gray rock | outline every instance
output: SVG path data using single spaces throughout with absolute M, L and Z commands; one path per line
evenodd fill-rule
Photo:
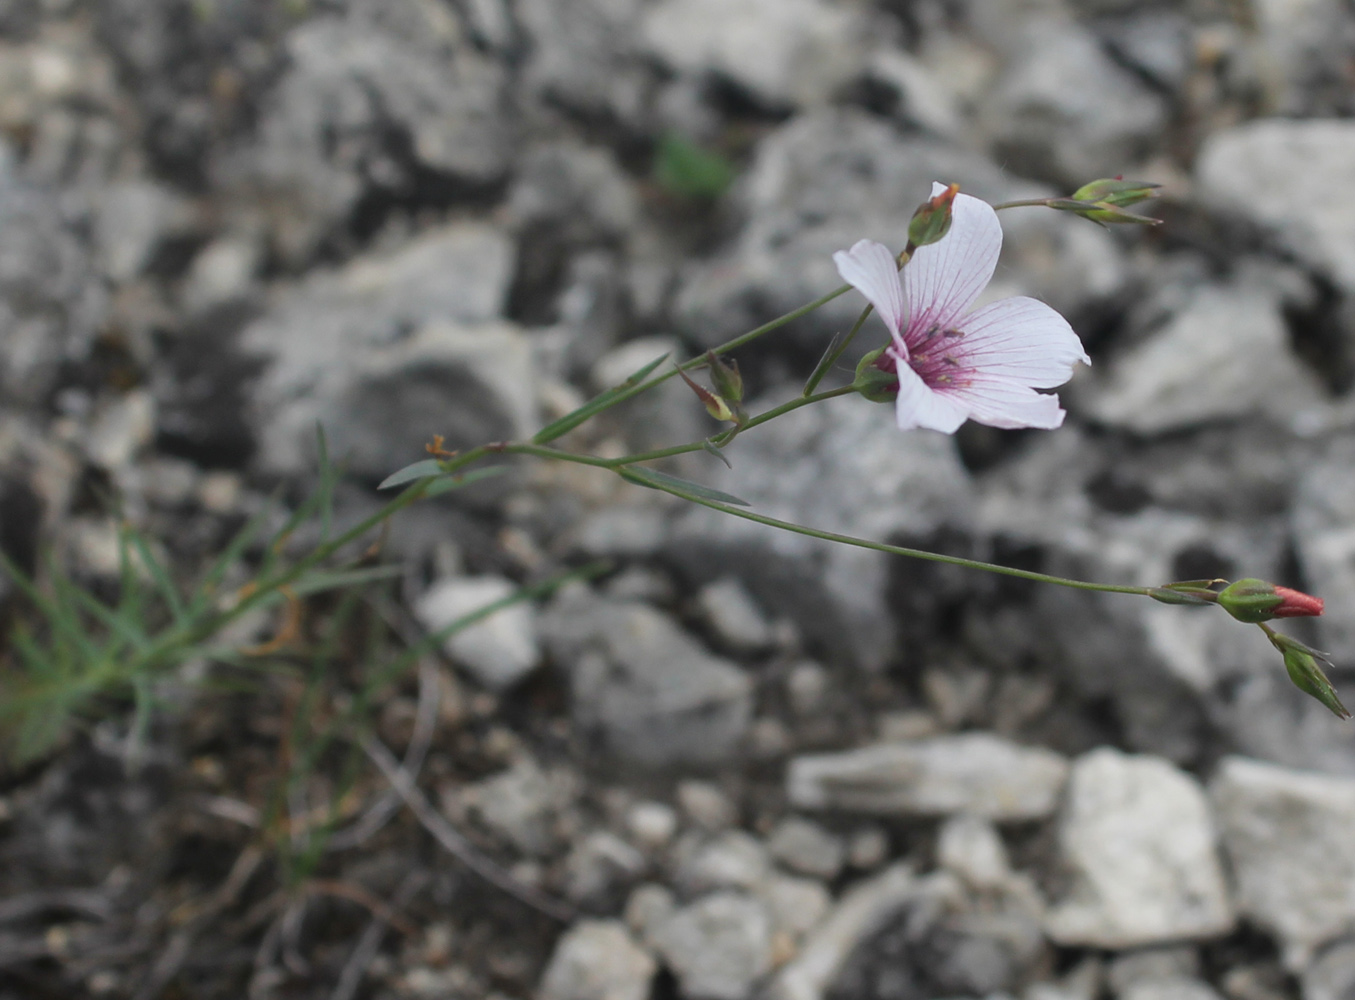
M 465 789 L 462 794 L 462 801 L 484 825 L 524 854 L 537 857 L 551 853 L 558 842 L 555 821 L 557 814 L 568 805 L 577 790 L 577 783 L 573 775 L 561 769 L 544 770 L 529 759 L 523 759 L 510 768 Z
M 1344 665 L 1355 663 L 1355 579 L 1355 540 L 1349 527 L 1355 520 L 1355 441 L 1348 437 L 1336 438 L 1299 476 L 1293 511 L 1293 521 L 1299 559 L 1307 586 L 1326 600 L 1324 615 L 1316 622 L 1320 647 Z
M 1355 844 L 1348 835 L 1355 821 L 1355 780 L 1287 769 L 1239 757 L 1225 758 L 1209 788 L 1233 876 L 1240 914 L 1280 939 L 1286 965 L 1292 970 L 1304 967 L 1317 947 L 1349 933 L 1355 926 L 1350 900 L 1355 897 Z
M 523 72 L 526 86 L 538 99 L 593 116 L 605 116 L 632 125 L 641 125 L 648 77 L 637 58 L 635 36 L 642 0 L 524 0 L 514 5 L 514 14 L 533 44 Z
M 849 889 L 821 923 L 805 939 L 798 955 L 780 969 L 769 990 L 769 995 L 777 1000 L 821 1000 L 854 950 L 889 918 L 914 899 L 918 891 L 918 881 L 909 866 L 901 864 L 890 867 L 880 874 Z
M 699 829 L 709 832 L 717 832 L 733 826 L 738 820 L 738 805 L 716 785 L 710 782 L 693 779 L 685 779 L 678 784 L 676 792 L 678 804 L 685 819 Z
M 1136 983 L 1118 994 L 1119 1000 L 1222 1000 L 1221 995 L 1212 986 L 1200 979 L 1187 977 L 1153 980 Z
M 893 116 L 922 127 L 939 136 L 959 140 L 964 134 L 965 125 L 958 97 L 921 61 L 905 53 L 890 49 L 879 49 L 872 54 L 866 68 L 867 79 L 894 95 Z
M 355 4 L 346 17 L 315 17 L 295 27 L 285 41 L 291 68 L 265 100 L 257 144 L 220 163 L 218 181 L 230 187 L 262 190 L 271 209 L 269 220 L 281 251 L 292 260 L 302 258 L 348 216 L 366 190 L 379 189 L 399 194 L 421 170 L 464 182 L 484 184 L 506 172 L 512 143 L 505 108 L 505 77 L 502 65 L 465 44 L 451 12 L 438 5 L 401 0 L 384 4 Z M 407 148 L 400 152 L 388 139 L 393 132 L 407 138 Z
M 56 200 L 41 190 L 22 184 L 14 174 L 8 148 L 0 145 L 0 345 L 0 393 L 10 405 L 30 405 L 46 399 L 63 362 L 78 362 L 85 357 L 106 308 L 106 295 L 96 277 L 93 263 Z
M 542 622 L 542 634 L 554 658 L 569 672 L 574 719 L 586 731 L 596 735 L 608 751 L 625 761 L 651 768 L 685 764 L 712 764 L 726 759 L 742 740 L 751 714 L 751 680 L 733 664 L 710 655 L 666 616 L 651 607 L 637 603 L 603 601 L 576 594 L 557 600 Z
M 696 598 L 697 610 L 719 644 L 738 653 L 749 654 L 765 651 L 774 643 L 775 635 L 773 628 L 746 590 L 737 579 L 727 578 L 707 585 L 699 591 Z
M 832 907 L 833 898 L 822 883 L 813 879 L 788 876 L 773 872 L 753 889 L 754 894 L 763 901 L 773 921 L 775 930 L 785 934 L 794 942 L 798 942 L 818 925 Z
M 627 926 L 652 948 L 657 930 L 676 910 L 678 906 L 674 893 L 666 886 L 651 882 L 637 886 L 626 901 L 624 916 Z
M 665 803 L 652 801 L 638 802 L 627 811 L 626 822 L 629 833 L 640 846 L 650 850 L 658 850 L 668 845 L 672 840 L 678 828 L 678 818 L 675 810 Z
M 683 892 L 690 896 L 696 896 L 716 889 L 736 889 L 751 890 L 765 880 L 770 872 L 770 860 L 767 849 L 758 839 L 738 829 L 723 832 L 696 847 L 679 866 L 677 881 Z
M 849 9 L 815 0 L 753 0 L 735 5 L 715 0 L 662 0 L 645 12 L 640 35 L 647 50 L 676 71 L 692 75 L 713 74 L 733 82 L 758 101 L 773 108 L 823 104 L 860 66 L 865 30 Z
M 762 140 L 748 174 L 741 181 L 733 200 L 746 222 L 729 248 L 709 261 L 690 265 L 684 275 L 675 306 L 679 324 L 699 344 L 712 347 L 841 284 L 830 255 L 866 237 L 897 246 L 911 217 L 936 180 L 959 182 L 965 192 L 993 201 L 1054 193 L 1013 179 L 977 153 L 934 138 L 903 133 L 880 119 L 851 109 L 828 109 L 797 116 Z M 1005 243 L 999 271 L 1010 291 L 1037 295 L 1062 312 L 1077 312 L 1118 293 L 1127 280 L 1122 255 L 1111 236 L 1064 213 L 1031 211 L 1004 215 Z M 791 339 L 807 351 L 821 352 L 834 332 L 847 329 L 861 309 L 860 297 L 848 294 L 773 335 Z M 866 328 L 858 345 L 861 353 L 883 342 L 883 329 L 872 324 Z
M 940 816 L 962 813 L 1003 821 L 1039 819 L 1053 813 L 1068 773 L 1068 764 L 1064 757 L 1045 749 L 1022 747 L 988 733 L 973 733 L 908 743 L 884 744 L 836 754 L 800 756 L 791 761 L 787 777 L 787 796 L 796 808 L 911 816 Z
M 1010 884 L 1013 875 L 1006 850 L 999 833 L 990 821 L 969 815 L 960 815 L 946 821 L 938 833 L 936 851 L 937 861 L 941 866 L 955 874 L 971 887 L 980 890 L 998 890 Z
M 1349 54 L 1355 43 L 1355 15 L 1339 0 L 1256 0 L 1254 16 L 1264 52 L 1268 103 L 1276 114 L 1299 117 L 1348 116 L 1354 106 L 1348 81 L 1342 79 Z
M 945 525 L 962 525 L 968 510 L 968 479 L 950 438 L 930 433 L 901 434 L 886 409 L 850 396 L 803 408 L 739 438 L 727 451 L 734 468 L 708 475 L 708 483 L 751 502 L 759 513 L 820 529 L 876 540 L 902 536 L 925 537 Z M 668 539 L 668 557 L 696 582 L 735 575 L 769 614 L 795 622 L 806 638 L 821 645 L 834 659 L 877 669 L 894 653 L 894 622 L 884 594 L 891 560 L 882 554 L 764 527 L 714 511 L 691 507 L 674 522 Z
M 577 903 L 598 909 L 611 907 L 625 897 L 625 890 L 643 874 L 647 864 L 645 856 L 633 846 L 606 830 L 595 830 L 577 842 L 565 860 L 565 891 L 568 898 Z
M 1202 980 L 1199 956 L 1193 948 L 1181 946 L 1144 949 L 1117 956 L 1111 963 L 1107 977 L 1111 992 L 1120 1000 L 1220 1000 L 1214 988 Z
M 503 304 L 511 274 L 511 245 L 498 229 L 460 222 L 425 234 L 398 250 L 360 259 L 335 272 L 316 274 L 276 298 L 275 304 L 242 334 L 242 347 L 270 362 L 253 389 L 252 416 L 260 430 L 260 462 L 266 469 L 293 474 L 306 468 L 313 452 L 316 421 L 326 426 L 332 455 L 347 456 L 350 471 L 378 481 L 404 463 L 424 457 L 423 445 L 435 434 L 446 434 L 448 448 L 456 449 L 528 434 L 536 423 L 531 358 L 526 338 L 512 325 L 495 319 Z
M 1092 179 L 1120 174 L 1144 158 L 1161 135 L 1166 122 L 1166 106 L 1160 97 L 1106 55 L 1094 36 L 1077 25 L 1052 19 L 1031 19 L 1021 25 L 1025 40 L 996 84 L 980 116 L 990 141 L 1003 160 L 1022 173 L 1046 178 L 1076 188 Z
M 845 861 L 845 847 L 841 839 L 815 823 L 799 817 L 788 817 L 779 823 L 768 839 L 768 849 L 776 860 L 792 871 L 830 881 L 840 873 Z
M 1348 294 L 1355 293 L 1355 197 L 1346 181 L 1355 162 L 1355 122 L 1343 120 L 1307 121 L 1272 119 L 1252 122 L 1212 134 L 1203 144 L 1196 163 L 1197 193 L 1208 205 L 1236 213 L 1273 231 L 1289 251 L 1342 286 Z
M 1355 941 L 1345 939 L 1321 952 L 1304 972 L 1301 979 L 1303 1000 L 1343 1000 L 1355 991 Z
M 112 185 L 100 193 L 95 215 L 94 235 L 99 259 L 104 274 L 115 283 L 124 283 L 138 276 L 150 261 L 153 255 L 166 239 L 185 230 L 188 213 L 181 199 L 166 186 L 143 180 L 131 180 Z
M 576 923 L 559 941 L 541 981 L 540 994 L 542 1000 L 647 1000 L 657 965 L 653 957 L 633 940 L 620 922 L 612 920 L 589 920 Z
M 204 313 L 215 308 L 246 300 L 254 294 L 256 287 L 256 277 L 262 262 L 262 248 L 259 240 L 246 235 L 227 235 L 212 241 L 195 256 L 182 287 L 181 299 L 186 309 L 194 313 Z
M 639 207 L 633 184 L 606 149 L 565 142 L 553 142 L 537 145 L 525 151 L 519 159 L 507 207 L 509 217 L 515 229 L 530 233 L 535 238 L 546 238 L 571 245 L 613 242 L 623 239 L 636 224 Z
M 1289 347 L 1289 335 L 1278 293 L 1253 276 L 1234 285 L 1202 287 L 1166 325 L 1116 361 L 1103 387 L 1089 399 L 1090 415 L 1109 424 L 1142 433 L 1158 433 L 1254 413 L 1265 414 L 1280 422 L 1293 421 L 1300 412 L 1321 407 L 1325 393 L 1315 376 L 1300 363 Z
M 1133 757 L 1104 747 L 1075 762 L 1059 830 L 1060 854 L 1073 880 L 1067 895 L 1049 911 L 1044 925 L 1049 936 L 1059 944 L 1123 948 L 1163 941 L 1221 936 L 1231 929 L 1236 919 L 1217 854 L 1217 837 L 1204 792 L 1193 778 L 1163 760 L 1145 756 Z
M 504 691 L 530 673 L 540 662 L 541 652 L 536 638 L 535 613 L 531 603 L 519 602 L 496 611 L 487 618 L 451 634 L 442 644 L 448 655 L 467 670 L 481 683 L 493 691 Z M 437 632 L 464 616 L 471 614 L 495 602 L 507 599 L 518 590 L 517 585 L 501 576 L 444 579 L 435 584 L 418 599 L 414 612 L 428 632 Z
M 703 898 L 673 913 L 656 931 L 656 946 L 678 979 L 683 995 L 694 1000 L 746 1000 L 772 966 L 772 923 L 764 905 L 755 899 L 739 893 L 721 892 Z
M 1107 43 L 1113 55 L 1124 64 L 1143 74 L 1160 87 L 1173 91 L 1183 86 L 1194 65 L 1193 35 L 1191 23 L 1185 14 L 1166 9 L 1129 11 L 1127 16 L 1112 18 L 1097 24 L 1096 31 Z

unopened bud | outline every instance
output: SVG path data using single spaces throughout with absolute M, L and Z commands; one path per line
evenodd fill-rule
M 713 351 L 708 351 L 706 357 L 712 383 L 717 394 L 731 403 L 738 404 L 743 400 L 744 390 L 743 381 L 736 361 L 719 356 Z
M 1160 220 L 1124 210 L 1127 206 L 1158 197 L 1157 190 L 1160 185 L 1139 181 L 1126 181 L 1120 178 L 1096 180 L 1078 189 L 1071 197 L 1051 199 L 1046 204 L 1058 210 L 1073 212 L 1099 224 L 1129 224 L 1158 225 Z
M 692 380 L 680 366 L 677 370 L 683 380 L 697 396 L 709 414 L 717 420 L 732 422 L 737 422 L 735 412 L 722 397 L 713 393 Z
M 1322 663 L 1331 664 L 1325 655 L 1286 635 L 1268 631 L 1268 636 L 1273 645 L 1282 653 L 1284 665 L 1291 680 L 1298 688 L 1316 699 L 1339 718 L 1347 719 L 1352 716 L 1342 703 L 1322 668 Z
M 921 204 L 912 217 L 908 230 L 908 240 L 910 247 L 919 247 L 935 243 L 942 239 L 949 230 L 952 222 L 952 205 L 959 188 L 959 184 L 951 184 L 943 191 Z
M 890 358 L 885 354 L 885 348 L 880 348 L 865 355 L 857 365 L 853 388 L 868 401 L 883 403 L 893 402 L 898 394 L 899 384 L 898 373 L 889 367 Z
M 1253 578 L 1246 578 L 1232 583 L 1218 594 L 1217 603 L 1235 619 L 1248 623 L 1260 623 L 1276 618 L 1315 616 L 1322 614 L 1324 606 L 1323 600 L 1288 588 L 1276 586 L 1265 581 Z

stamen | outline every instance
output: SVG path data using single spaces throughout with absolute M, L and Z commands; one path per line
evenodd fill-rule
M 943 331 L 943 336 L 950 338 L 959 338 L 965 335 L 964 331 L 956 328 L 950 328 Z

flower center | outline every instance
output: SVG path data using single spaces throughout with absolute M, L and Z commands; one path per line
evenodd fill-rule
M 964 387 L 972 382 L 957 350 L 965 332 L 956 328 L 943 328 L 936 324 L 930 324 L 910 347 L 909 365 L 919 376 L 928 387 L 934 389 Z

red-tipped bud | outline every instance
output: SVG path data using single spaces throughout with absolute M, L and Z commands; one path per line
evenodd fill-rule
M 944 190 L 920 205 L 910 221 L 908 232 L 909 245 L 914 248 L 936 243 L 946 235 L 952 223 L 952 205 L 959 188 L 959 184 L 951 184 Z
M 744 385 L 736 360 L 726 359 L 708 350 L 706 357 L 712 383 L 716 393 L 728 402 L 736 405 L 744 399 Z
M 1249 623 L 1260 623 L 1276 618 L 1320 615 L 1323 610 L 1323 600 L 1288 588 L 1280 587 L 1255 578 L 1246 578 L 1232 583 L 1218 594 L 1216 603 L 1237 620 Z
M 1324 599 L 1277 585 L 1274 592 L 1282 598 L 1282 602 L 1271 611 L 1275 618 L 1280 618 L 1315 616 L 1323 615 L 1324 608 Z

